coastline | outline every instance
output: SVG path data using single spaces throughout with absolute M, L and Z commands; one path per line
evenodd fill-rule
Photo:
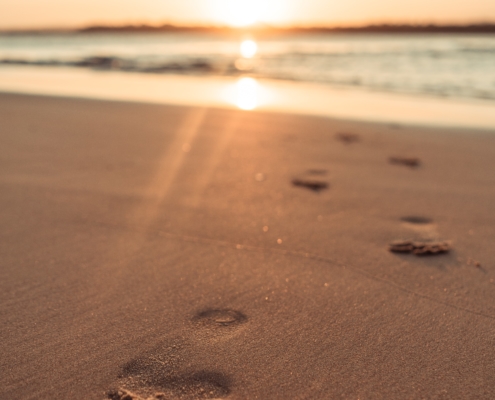
M 252 399 L 299 398 L 443 398 L 493 398 L 495 303 L 494 229 L 493 204 L 495 200 L 495 136 L 489 131 L 376 123 L 290 114 L 0 93 L 1 142 L 0 151 L 0 256 L 4 265 L 0 272 L 1 357 L 0 398 L 80 398 L 102 400 L 112 391 L 126 389 L 144 398 L 160 392 L 173 399 L 212 398 Z M 422 257 L 388 252 L 389 242 L 399 239 L 452 241 L 449 254 Z M 420 159 L 417 167 L 389 163 L 391 157 Z M 293 182 L 326 182 L 320 192 Z
M 208 107 L 210 106 L 229 109 L 254 109 L 258 111 L 277 112 L 384 123 L 389 123 L 425 126 L 473 128 L 495 130 L 495 102 L 486 100 L 443 98 L 423 95 L 389 93 L 336 87 L 320 84 L 254 79 L 247 77 L 210 77 L 175 75 L 161 75 L 85 70 L 63 67 L 1 66 L 0 71 L 0 92 L 48 95 L 173 105 Z

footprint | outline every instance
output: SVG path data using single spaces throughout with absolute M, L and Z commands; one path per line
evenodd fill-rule
M 438 241 L 440 237 L 437 229 L 437 225 L 433 223 L 433 220 L 427 217 L 422 216 L 418 216 L 410 215 L 412 216 L 401 217 L 402 226 L 416 233 L 419 240 L 434 241 Z
M 419 167 L 420 163 L 421 163 L 419 158 L 415 157 L 390 157 L 388 161 L 392 164 L 401 165 L 407 166 L 412 168 Z
M 446 253 L 450 251 L 452 246 L 450 241 L 440 241 L 436 226 L 431 218 L 420 216 L 408 216 L 400 218 L 403 222 L 403 226 L 415 232 L 419 238 L 418 240 L 398 240 L 390 243 L 389 248 L 390 251 L 396 253 L 411 253 L 417 255 L 432 255 Z
M 340 132 L 336 134 L 336 138 L 341 141 L 347 144 L 355 143 L 356 142 L 360 141 L 360 137 L 358 134 L 349 132 Z
M 407 217 L 403 217 L 400 219 L 404 222 L 412 224 L 429 224 L 433 222 L 432 219 L 426 217 L 418 216 L 405 216 Z
M 199 371 L 182 375 L 170 376 L 164 376 L 159 379 L 154 379 L 147 381 L 142 381 L 142 374 L 140 377 L 140 387 L 130 390 L 126 388 L 121 388 L 116 390 L 112 390 L 107 393 L 107 399 L 114 400 L 141 400 L 176 399 L 185 400 L 208 399 L 219 399 L 224 398 L 230 394 L 231 390 L 230 388 L 231 384 L 230 379 L 221 373 L 208 371 Z M 133 377 L 130 377 L 128 386 L 136 386 Z
M 444 253 L 448 253 L 451 249 L 451 243 L 448 241 L 435 242 L 403 240 L 393 241 L 389 246 L 389 251 L 396 253 L 411 253 L 418 256 L 431 255 L 435 255 Z
M 327 182 L 319 180 L 307 179 L 302 179 L 296 178 L 292 180 L 292 184 L 297 187 L 301 187 L 304 188 L 311 190 L 315 192 L 319 192 L 328 188 L 330 186 Z
M 182 345 L 169 343 L 168 345 L 160 345 L 146 355 L 135 359 L 125 364 L 119 377 L 119 389 L 108 391 L 106 399 L 117 400 L 135 400 L 178 399 L 182 400 L 205 399 L 220 399 L 230 395 L 232 383 L 231 378 L 220 372 L 208 370 L 185 370 L 180 366 L 184 364 L 183 357 L 184 349 Z
M 169 399 L 173 400 L 220 399 L 227 397 L 231 393 L 232 383 L 231 377 L 215 370 L 194 368 L 192 362 L 198 346 L 210 346 L 214 341 L 227 339 L 238 332 L 240 327 L 248 321 L 247 316 L 239 311 L 231 309 L 216 309 L 210 308 L 198 312 L 191 320 L 191 340 L 187 339 L 189 335 L 163 342 L 145 354 L 128 362 L 123 366 L 116 385 L 117 389 L 113 389 L 107 393 L 107 399 L 114 400 L 148 400 Z
M 230 309 L 208 309 L 198 313 L 193 319 L 193 322 L 201 326 L 209 328 L 222 328 L 235 327 L 244 323 L 247 322 L 247 318 L 244 314 L 239 311 L 234 310 Z

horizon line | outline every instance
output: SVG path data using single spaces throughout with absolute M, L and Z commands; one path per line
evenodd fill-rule
M 434 23 L 430 22 L 418 23 L 404 23 L 398 22 L 394 23 L 390 22 L 346 25 L 340 24 L 316 24 L 272 25 L 264 23 L 258 23 L 241 27 L 237 27 L 224 24 L 193 24 L 149 23 L 95 24 L 89 24 L 78 27 L 55 27 L 0 29 L 0 33 L 20 33 L 71 33 L 126 32 L 153 32 L 188 31 L 217 32 L 221 33 L 232 32 L 243 32 L 247 31 L 288 33 L 293 32 L 336 32 L 364 32 L 402 32 L 406 33 L 422 32 L 426 33 L 471 32 L 495 32 L 495 21 L 476 21 L 465 23 Z

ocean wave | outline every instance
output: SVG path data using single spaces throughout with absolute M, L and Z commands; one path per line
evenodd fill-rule
M 427 94 L 432 96 L 495 99 L 495 39 L 466 37 L 458 39 L 427 38 L 415 40 L 397 38 L 383 39 L 356 38 L 301 41 L 260 42 L 260 50 L 252 60 L 240 57 L 237 45 L 227 42 L 205 42 L 203 38 L 187 39 L 183 46 L 168 39 L 166 43 L 160 42 L 158 36 L 153 44 L 139 37 L 125 38 L 106 38 L 103 43 L 89 42 L 87 38 L 77 37 L 73 39 L 65 38 L 55 45 L 44 43 L 42 47 L 35 37 L 18 43 L 16 47 L 11 43 L 3 49 L 0 41 L 0 65 L 22 65 L 83 68 L 101 71 L 117 71 L 133 73 L 214 76 L 250 76 L 254 78 L 316 83 L 342 87 L 349 87 L 389 92 Z

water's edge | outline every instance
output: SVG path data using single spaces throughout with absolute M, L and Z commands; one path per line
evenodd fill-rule
M 178 105 L 218 107 L 223 108 L 280 112 L 377 122 L 452 127 L 465 127 L 485 129 L 495 129 L 495 103 L 484 101 L 464 101 L 423 96 L 411 96 L 344 89 L 334 89 L 324 85 L 284 82 L 246 78 L 227 78 L 143 75 L 114 72 L 99 72 L 66 68 L 39 68 L 27 67 L 0 67 L 0 91 L 5 92 L 62 96 Z

